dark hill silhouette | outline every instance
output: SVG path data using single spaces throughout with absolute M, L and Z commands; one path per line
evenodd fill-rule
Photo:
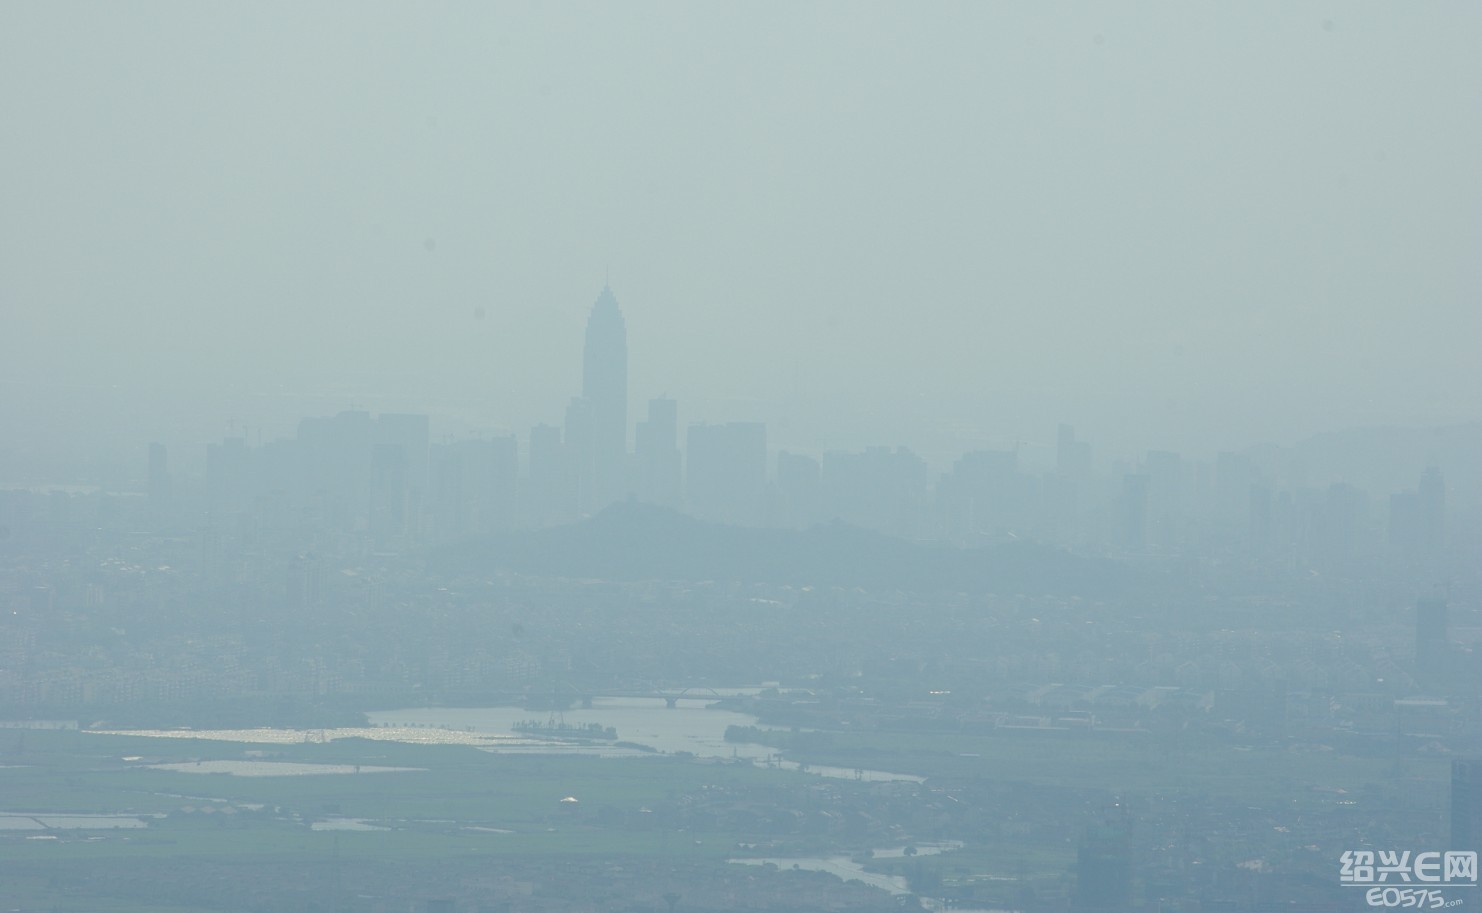
M 535 575 L 632 581 L 649 579 L 714 580 L 877 589 L 1081 595 L 1091 597 L 1116 595 L 1133 583 L 1130 569 L 1110 561 L 1079 556 L 1058 548 L 1023 541 L 974 549 L 919 544 L 837 523 L 803 531 L 733 527 L 708 523 L 662 507 L 624 502 L 580 523 L 540 530 L 478 538 L 441 549 L 431 556 L 432 564 L 447 572 L 480 574 L 496 568 Z

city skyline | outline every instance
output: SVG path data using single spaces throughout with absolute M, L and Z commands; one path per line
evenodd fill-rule
M 130 455 L 112 453 L 112 464 L 89 479 L 56 475 L 11 479 L 8 485 L 89 482 L 108 488 L 154 489 L 163 453 L 173 450 L 175 470 L 199 477 L 209 472 L 212 453 L 227 445 L 251 447 L 290 437 L 288 429 L 347 416 L 402 415 L 419 423 L 423 451 L 430 442 L 466 447 L 497 445 L 510 466 L 543 504 L 532 516 L 569 519 L 595 513 L 605 506 L 631 497 L 671 507 L 692 507 L 695 496 L 706 506 L 698 514 L 731 522 L 758 523 L 762 514 L 753 514 L 762 483 L 786 486 L 788 473 L 817 474 L 828 462 L 896 449 L 930 473 L 922 491 L 948 485 L 967 460 L 1010 458 L 1015 472 L 1067 474 L 1079 477 L 1141 473 L 1159 460 L 1208 467 L 1233 455 L 1256 456 L 1272 484 L 1289 485 L 1316 471 L 1319 483 L 1347 484 L 1400 498 L 1390 506 L 1407 526 L 1414 494 L 1401 491 L 1422 469 L 1431 473 L 1445 463 L 1455 492 L 1468 504 L 1482 494 L 1482 477 L 1469 457 L 1482 449 L 1482 423 L 1435 429 L 1351 430 L 1345 436 L 1369 436 L 1378 442 L 1367 460 L 1344 467 L 1323 466 L 1322 445 L 1315 456 L 1299 454 L 1328 437 L 1345 438 L 1344 432 L 1313 435 L 1285 448 L 1262 442 L 1231 450 L 1187 454 L 1146 445 L 1129 453 L 1107 453 L 1068 423 L 1059 422 L 1054 444 L 987 436 L 954 452 L 919 448 L 907 441 L 867 432 L 849 445 L 800 447 L 768 421 L 715 421 L 686 414 L 688 405 L 664 394 L 647 400 L 647 418 L 630 422 L 633 407 L 644 395 L 629 388 L 629 344 L 626 321 L 610 283 L 605 282 L 587 314 L 580 360 L 571 366 L 570 395 L 563 414 L 547 416 L 525 429 L 470 429 L 448 415 L 416 409 L 367 409 L 354 405 L 295 418 L 278 433 L 229 428 L 224 436 L 197 443 L 149 441 L 147 466 Z M 757 453 L 762 472 L 740 498 L 719 479 L 714 494 L 693 494 L 689 462 L 690 452 L 703 454 L 701 475 L 730 448 Z M 410 474 L 432 484 L 425 455 Z
M 1323 452 L 1223 451 L 1209 459 L 1150 449 L 1131 460 L 1098 458 L 1095 443 L 1064 422 L 1057 427 L 1051 465 L 1023 461 L 1020 446 L 965 450 L 947 467 L 934 467 L 907 446 L 825 450 L 816 457 L 770 443 L 766 422 L 680 421 L 682 404 L 667 396 L 649 399 L 646 417 L 630 424 L 626 323 L 611 285 L 604 284 L 588 315 L 578 379 L 560 425 L 539 422 L 522 438 L 512 434 L 434 440 L 429 415 L 352 410 L 299 420 L 297 434 L 265 442 L 230 436 L 207 446 L 205 476 L 177 486 L 164 444 L 148 444 L 145 489 L 154 508 L 184 516 L 173 492 L 191 490 L 193 509 L 208 516 L 255 515 L 263 502 L 298 501 L 331 525 L 368 533 L 384 544 L 455 541 L 473 534 L 561 525 L 589 518 L 625 500 L 660 506 L 723 525 L 801 529 L 839 523 L 907 539 L 965 544 L 1023 539 L 1136 554 L 1169 554 L 1219 543 L 1259 555 L 1291 550 L 1323 564 L 1387 553 L 1433 568 L 1475 536 L 1479 518 L 1477 453 L 1482 451 L 1482 427 L 1454 442 L 1447 460 L 1428 452 L 1419 471 L 1414 454 L 1388 483 L 1339 467 L 1325 465 Z M 1448 486 L 1439 462 L 1461 483 Z
M 628 330 L 611 283 L 605 282 L 586 316 L 580 363 L 572 367 L 576 378 L 563 415 L 551 415 L 522 430 L 460 427 L 452 416 L 417 409 L 367 409 L 357 405 L 320 412 L 320 417 L 297 415 L 277 433 L 228 427 L 224 437 L 251 446 L 289 437 L 289 429 L 306 421 L 326 421 L 329 415 L 416 415 L 428 442 L 453 443 L 507 439 L 523 473 L 542 474 L 531 468 L 553 447 L 576 481 L 571 506 L 558 513 L 589 514 L 612 502 L 644 492 L 654 504 L 680 504 L 676 493 L 688 471 L 681 467 L 698 431 L 705 443 L 722 428 L 754 424 L 764 443 L 777 430 L 765 421 L 711 421 L 704 416 L 680 418 L 685 405 L 666 394 L 648 399 L 648 418 L 630 422 L 631 406 L 642 405 L 643 396 L 628 388 Z M 798 446 L 786 438 L 762 444 L 769 479 L 778 480 L 778 455 L 805 456 L 817 460 L 892 447 L 922 461 L 937 478 L 973 454 L 1012 454 L 1016 465 L 1028 471 L 1063 471 L 1073 463 L 1075 474 L 1126 472 L 1161 458 L 1207 460 L 1266 450 L 1266 462 L 1273 460 L 1272 441 L 1226 451 L 1185 454 L 1151 446 L 1110 454 L 1093 446 L 1067 422 L 1059 422 L 1055 443 L 987 436 L 956 452 L 936 451 L 868 432 L 848 446 Z M 1400 439 L 1409 439 L 1385 475 L 1372 468 L 1322 476 L 1330 482 L 1362 482 L 1366 488 L 1394 489 L 1421 464 L 1429 471 L 1445 461 L 1467 499 L 1482 493 L 1482 477 L 1457 464 L 1457 452 L 1474 452 L 1482 438 L 1482 421 L 1449 428 L 1327 431 L 1293 443 L 1297 450 L 1325 437 L 1376 436 L 1393 449 Z M 148 465 L 129 469 L 129 486 L 154 485 L 158 448 L 175 450 L 175 466 L 198 476 L 209 465 L 199 462 L 222 438 L 195 443 L 148 441 Z M 120 465 L 139 461 L 116 454 L 104 488 L 118 488 Z M 33 478 L 30 483 L 87 482 L 59 475 Z
M 0 249 L 0 298 L 8 315 L 0 369 L 0 421 L 37 462 L 87 459 L 146 440 L 209 442 L 231 423 L 272 437 L 303 416 L 348 408 L 431 413 L 459 428 L 523 430 L 562 412 L 592 289 L 610 264 L 632 333 L 634 413 L 649 396 L 672 395 L 692 420 L 767 422 L 774 444 L 799 449 L 908 444 L 938 464 L 983 443 L 1052 442 L 1057 423 L 1074 424 L 1110 454 L 1152 449 L 1208 453 L 1357 427 L 1434 427 L 1478 420 L 1478 238 L 1474 111 L 1476 8 L 1351 5 L 1340 15 L 1308 5 L 1093 12 L 968 6 L 920 16 L 886 4 L 798 12 L 676 7 L 471 10 L 457 30 L 388 8 L 326 5 L 289 36 L 266 10 L 195 18 L 167 5 L 156 23 L 107 9 L 88 30 L 51 5 L 19 4 L 0 12 L 3 120 L 13 126 Z

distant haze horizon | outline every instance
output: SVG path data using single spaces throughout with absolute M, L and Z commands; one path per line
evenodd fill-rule
M 937 467 L 974 447 L 1046 447 L 1062 421 L 1095 443 L 1097 460 L 1163 449 L 1198 456 L 1352 428 L 1449 426 L 1481 420 L 1482 182 L 1475 5 L 1070 6 L 833 4 L 482 6 L 430 9 L 328 2 L 313 7 L 129 5 L 12 4 L 0 10 L 0 121 L 6 124 L 7 167 L 0 174 L 0 424 L 10 465 L 119 460 L 134 466 L 144 441 L 194 448 L 228 433 L 288 435 L 298 417 L 350 409 L 429 412 L 442 433 L 515 432 L 560 418 L 580 386 L 582 325 L 607 279 L 628 322 L 630 419 L 655 395 L 675 397 L 681 421 L 765 420 L 773 451 L 908 445 Z

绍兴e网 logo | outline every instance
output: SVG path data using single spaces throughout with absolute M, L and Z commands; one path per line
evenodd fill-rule
M 1420 909 L 1435 909 L 1459 906 L 1463 903 L 1461 898 L 1447 896 L 1443 888 L 1475 888 L 1478 883 L 1477 853 L 1472 851 L 1349 850 L 1340 856 L 1340 882 L 1344 887 L 1367 887 L 1365 897 L 1369 906 Z

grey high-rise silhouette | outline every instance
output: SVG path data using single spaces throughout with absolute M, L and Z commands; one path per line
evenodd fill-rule
M 1450 844 L 1448 849 L 1459 851 L 1482 851 L 1482 759 L 1452 759 L 1450 790 Z
M 677 509 L 681 502 L 681 459 L 678 443 L 677 403 L 671 398 L 660 397 L 649 401 L 647 420 L 637 423 L 635 438 L 635 454 L 637 465 L 637 494 L 644 501 Z
M 702 519 L 736 525 L 756 525 L 762 521 L 762 503 L 766 481 L 767 459 L 766 428 L 764 424 L 751 422 L 733 422 L 724 424 L 691 424 L 687 432 L 686 465 L 686 488 L 691 512 Z
M 590 425 L 590 436 L 585 453 L 572 454 L 582 465 L 578 475 L 591 479 L 590 492 L 582 492 L 582 510 L 597 510 L 625 495 L 627 471 L 627 421 L 628 377 L 625 321 L 610 287 L 605 286 L 592 308 L 586 328 L 583 364 L 582 399 L 586 401 Z

